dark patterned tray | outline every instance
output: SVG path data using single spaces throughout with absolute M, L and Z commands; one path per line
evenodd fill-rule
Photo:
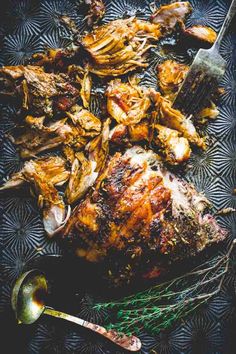
M 12 285 L 21 272 L 34 267 L 44 270 L 49 279 L 50 287 L 49 304 L 57 308 L 101 324 L 109 314 L 93 310 L 94 299 L 101 295 L 102 291 L 99 280 L 94 291 L 89 285 L 89 272 L 84 265 L 62 257 L 63 252 L 55 241 L 49 241 L 45 236 L 40 215 L 35 202 L 25 190 L 18 193 L 0 195 L 0 214 L 1 218 L 0 239 L 0 303 L 1 337 L 8 336 L 6 347 L 1 340 L 1 352 L 5 354 L 23 353 L 85 353 L 89 354 L 122 353 L 116 348 L 111 346 L 100 338 L 72 324 L 44 316 L 32 326 L 17 326 L 10 305 L 10 295 Z M 211 144 L 207 152 L 194 154 L 189 163 L 186 178 L 194 183 L 199 191 L 203 191 L 213 204 L 215 210 L 227 207 L 236 208 L 236 45 L 235 20 L 231 30 L 224 39 L 221 49 L 222 54 L 229 66 L 221 84 L 224 90 L 219 102 L 220 114 L 217 120 L 210 122 L 205 131 L 211 138 Z M 74 20 L 80 32 L 86 28 L 83 14 L 78 13 L 76 5 L 79 1 L 67 0 L 25 0 L 5 1 L 1 0 L 0 47 L 0 65 L 14 65 L 23 64 L 33 53 L 42 51 L 46 47 L 65 47 L 71 42 L 70 33 L 60 26 L 60 17 L 65 14 Z M 235 258 L 233 266 L 228 275 L 222 291 L 206 305 L 189 318 L 155 337 L 143 332 L 140 336 L 143 344 L 142 353 L 177 354 L 183 353 L 210 354 L 236 353 L 236 275 Z M 13 118 L 16 113 L 16 108 L 7 102 L 0 103 L 0 175 L 2 182 L 7 175 L 20 169 L 22 162 L 15 148 L 5 135 L 14 128 Z M 188 25 L 199 24 L 207 25 L 218 31 L 229 6 L 229 0 L 192 0 L 193 12 L 187 22 Z M 119 18 L 135 15 L 143 19 L 149 18 L 151 12 L 150 7 L 152 0 L 107 0 L 104 22 Z M 174 57 L 185 63 L 191 63 L 197 49 L 192 48 L 186 51 L 180 49 L 174 54 L 170 49 L 166 55 L 155 50 L 151 54 L 149 69 L 141 76 L 141 83 L 154 87 L 157 85 L 155 71 L 156 65 L 167 57 Z M 230 231 L 228 239 L 221 247 L 222 253 L 236 235 L 236 217 L 234 213 L 219 217 L 219 222 Z M 95 112 L 99 110 L 98 101 L 94 98 L 90 106 Z M 155 4 L 168 2 L 159 0 Z M 88 277 L 87 285 L 83 282 Z

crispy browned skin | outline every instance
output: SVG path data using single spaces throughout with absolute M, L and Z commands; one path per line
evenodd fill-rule
M 89 196 L 76 207 L 68 223 L 63 232 L 63 237 L 69 240 L 77 255 L 94 263 L 106 259 L 110 255 L 120 251 L 127 257 L 127 261 L 154 253 L 157 263 L 166 258 L 173 260 L 186 258 L 197 253 L 213 242 L 217 242 L 223 239 L 225 234 L 210 215 L 203 213 L 209 203 L 206 198 L 195 190 L 193 186 L 179 179 L 165 169 L 156 154 L 136 146 L 126 151 L 124 155 L 117 153 L 110 160 L 93 193 Z
M 217 33 L 211 28 L 206 26 L 198 25 L 194 25 L 196 26 L 193 26 L 184 30 L 184 34 L 189 37 L 193 40 L 194 39 L 198 41 L 207 43 L 210 45 L 214 43 L 217 37 Z

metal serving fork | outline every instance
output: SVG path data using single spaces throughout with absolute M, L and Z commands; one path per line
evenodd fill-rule
M 196 113 L 213 91 L 219 83 L 225 72 L 226 66 L 226 62 L 219 53 L 220 44 L 236 12 L 236 0 L 232 0 L 232 2 L 216 41 L 210 49 L 200 49 L 197 54 L 183 83 L 181 86 L 173 104 L 173 107 L 180 110 L 187 115 Z

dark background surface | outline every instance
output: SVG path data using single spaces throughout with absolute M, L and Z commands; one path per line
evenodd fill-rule
M 23 271 L 36 267 L 43 269 L 49 279 L 50 291 L 48 303 L 57 308 L 101 324 L 107 314 L 93 310 L 93 303 L 105 290 L 98 279 L 94 282 L 96 291 L 89 284 L 92 277 L 87 266 L 66 256 L 61 257 L 63 252 L 55 241 L 49 242 L 45 237 L 39 211 L 34 201 L 26 191 L 0 196 L 0 213 L 1 217 L 0 238 L 0 302 L 1 354 L 28 353 L 40 353 L 44 354 L 63 353 L 85 353 L 89 354 L 122 353 L 115 348 L 109 345 L 100 338 L 72 324 L 44 316 L 32 326 L 17 326 L 10 305 L 10 292 L 15 280 Z M 207 126 L 206 131 L 211 137 L 212 143 L 206 152 L 193 155 L 187 169 L 186 178 L 194 183 L 212 201 L 215 211 L 225 207 L 236 207 L 235 189 L 236 185 L 236 130 L 236 47 L 235 20 L 231 30 L 224 39 L 221 49 L 222 54 L 227 61 L 228 68 L 221 85 L 225 90 L 219 102 L 220 114 L 217 120 L 212 122 Z M 35 52 L 43 51 L 45 47 L 66 47 L 70 42 L 70 33 L 64 28 L 60 28 L 60 16 L 67 15 L 74 19 L 79 30 L 84 28 L 84 16 L 80 15 L 76 6 L 76 1 L 68 0 L 41 1 L 31 0 L 1 1 L 0 44 L 0 65 L 15 65 L 22 64 Z M 143 344 L 142 353 L 177 354 L 195 353 L 200 354 L 236 354 L 236 279 L 234 254 L 232 268 L 227 277 L 221 293 L 195 313 L 169 330 L 162 332 L 155 337 L 145 333 L 140 336 Z M 2 102 L 0 116 L 0 173 L 2 181 L 8 175 L 20 169 L 23 164 L 17 152 L 5 135 L 14 127 L 13 117 L 16 113 L 14 106 L 7 102 Z M 192 0 L 193 12 L 186 25 L 201 24 L 210 26 L 218 31 L 229 6 L 229 2 L 224 0 Z M 140 0 L 107 1 L 105 21 L 135 15 L 147 19 L 150 15 L 150 1 Z M 171 51 L 165 56 L 157 51 L 152 52 L 149 68 L 141 78 L 143 84 L 156 87 L 155 66 L 167 57 L 173 57 Z M 235 236 L 236 216 L 232 213 L 219 218 L 219 222 L 230 231 L 228 239 L 221 247 L 222 252 L 229 246 Z M 190 63 L 197 49 L 178 51 L 176 56 L 181 62 Z M 91 104 L 94 111 L 98 108 L 95 97 Z M 157 5 L 165 2 L 157 1 Z

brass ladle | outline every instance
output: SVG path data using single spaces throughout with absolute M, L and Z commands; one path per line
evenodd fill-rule
M 141 350 L 141 343 L 140 339 L 134 336 L 128 336 L 124 334 L 120 334 L 112 330 L 107 330 L 103 327 L 70 315 L 50 308 L 45 305 L 45 300 L 48 290 L 47 281 L 43 273 L 38 270 L 32 270 L 21 275 L 21 276 L 16 282 L 12 291 L 12 298 L 11 296 L 12 307 L 15 312 L 18 323 L 31 324 L 33 323 L 43 314 L 67 320 L 89 329 L 105 337 L 124 349 L 134 352 Z

